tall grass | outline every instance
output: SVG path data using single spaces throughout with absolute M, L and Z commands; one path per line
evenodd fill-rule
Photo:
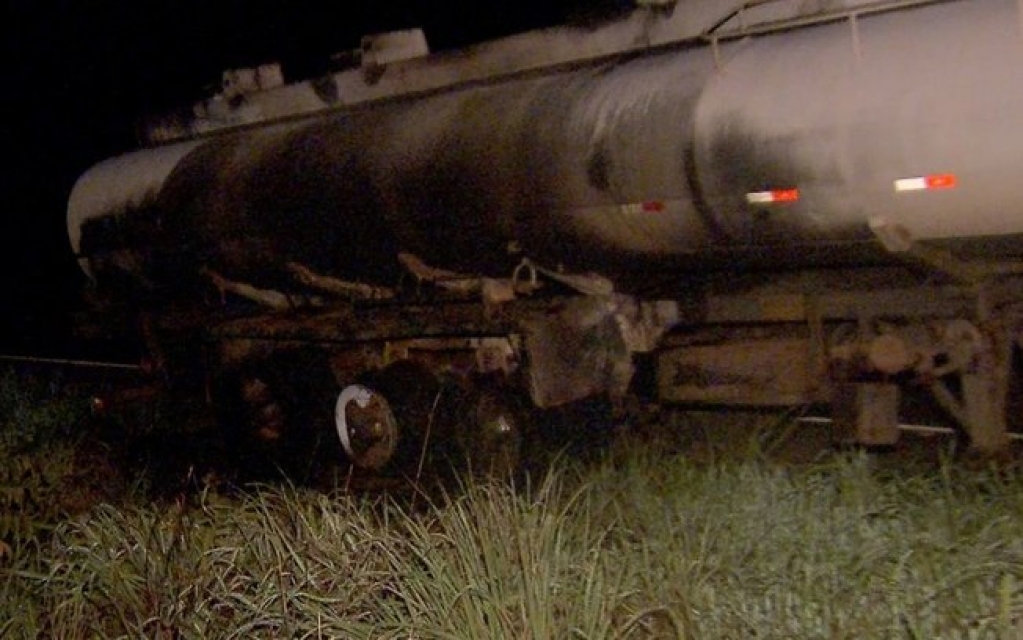
M 15 375 L 13 371 L 0 369 L 0 561 L 12 552 L 13 546 L 32 539 L 50 528 L 62 513 L 61 507 L 68 481 L 74 475 L 74 460 L 78 447 L 78 429 L 88 412 L 88 403 L 73 395 L 61 393 L 58 386 L 40 378 Z
M 1008 638 L 1023 637 L 1023 479 L 1016 470 L 970 469 L 954 464 L 886 468 L 867 455 L 841 455 L 801 467 L 770 464 L 762 455 L 716 456 L 704 463 L 657 444 L 616 448 L 595 465 L 565 460 L 525 486 L 476 480 L 431 501 L 319 492 L 287 486 L 256 486 L 229 497 L 209 490 L 176 500 L 152 501 L 137 493 L 78 512 L 3 502 L 1 515 L 34 522 L 0 532 L 0 638 L 299 638 Z M 49 475 L 54 503 L 79 480 L 72 474 L 47 471 L 51 462 L 63 470 L 69 463 L 37 446 L 7 438 L 4 466 L 18 460 Z M 8 471 L 19 483 L 29 476 Z
M 0 634 L 5 637 L 628 638 L 889 638 L 1008 638 L 1023 630 L 1023 493 L 1020 479 L 992 471 L 977 473 L 945 467 L 942 473 L 878 474 L 866 457 L 849 457 L 812 469 L 773 468 L 763 464 L 724 464 L 706 468 L 646 451 L 584 471 L 562 467 L 533 489 L 479 483 L 440 503 L 414 510 L 394 502 L 265 486 L 237 500 L 211 494 L 164 509 L 144 504 L 117 509 L 107 505 L 59 526 L 48 540 L 6 561 L 0 584 Z

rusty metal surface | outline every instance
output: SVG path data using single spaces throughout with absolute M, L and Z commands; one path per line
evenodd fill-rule
M 535 405 L 539 407 L 551 407 L 563 405 L 572 401 L 606 392 L 619 397 L 624 394 L 632 374 L 631 354 L 616 320 L 613 308 L 607 300 L 599 298 L 578 298 L 553 313 L 528 319 L 526 323 L 526 347 L 529 354 L 529 391 Z
M 874 383 L 859 383 L 859 384 L 837 385 L 833 399 L 835 434 L 836 439 L 842 443 L 854 442 L 862 445 L 875 446 L 891 446 L 896 444 L 900 434 L 898 418 L 899 388 L 896 384 Z
M 542 313 L 555 302 L 523 300 L 490 311 L 478 302 L 420 303 L 412 301 L 399 301 L 374 304 L 352 304 L 306 313 L 272 313 L 240 318 L 219 324 L 211 330 L 211 337 L 216 340 L 235 339 L 345 344 L 429 338 L 484 336 L 501 336 L 514 333 L 520 328 L 522 319 L 536 313 Z
M 819 384 L 812 356 L 812 348 L 807 338 L 774 338 L 735 340 L 721 344 L 690 346 L 661 352 L 658 362 L 658 396 L 665 402 L 683 404 L 712 404 L 737 406 L 781 406 L 806 404 L 816 399 L 815 389 Z

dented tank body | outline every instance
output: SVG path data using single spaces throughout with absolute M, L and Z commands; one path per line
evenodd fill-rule
M 507 280 L 525 264 L 587 295 L 641 295 L 659 284 L 724 273 L 725 293 L 752 275 L 902 265 L 909 257 L 952 278 L 970 280 L 986 267 L 1003 274 L 1008 261 L 1023 257 L 1023 193 L 1016 178 L 1023 170 L 1023 41 L 1020 4 L 1013 0 L 922 0 L 744 3 L 734 12 L 712 2 L 680 0 L 673 11 L 648 10 L 601 29 L 552 31 L 473 50 L 366 65 L 312 81 L 206 103 L 187 118 L 157 120 L 148 133 L 149 147 L 101 163 L 84 173 L 70 197 L 68 222 L 72 248 L 97 285 L 120 287 L 148 299 L 187 300 L 208 288 L 212 273 L 233 292 L 286 292 L 296 291 L 295 264 L 336 284 L 389 287 L 407 275 L 409 254 L 432 273 Z M 627 387 L 630 372 L 620 356 L 651 349 L 669 323 L 809 322 L 814 345 L 829 317 L 848 319 L 875 301 L 788 304 L 769 308 L 753 298 L 690 301 L 676 296 L 677 310 L 644 325 L 657 311 L 618 299 L 594 316 L 585 304 L 567 329 L 547 323 L 526 336 L 535 363 L 555 359 L 549 371 L 586 371 L 577 389 L 536 388 L 544 372 L 532 376 L 532 397 L 571 400 L 591 392 Z M 608 326 L 599 358 L 582 346 L 563 357 L 564 336 Z M 811 397 L 807 382 L 795 385 L 795 398 Z M 815 364 L 802 373 L 809 380 L 824 370 Z M 348 333 L 320 340 L 335 343 L 350 341 Z M 808 360 L 829 355 L 812 346 Z M 536 326 L 535 315 L 513 327 Z

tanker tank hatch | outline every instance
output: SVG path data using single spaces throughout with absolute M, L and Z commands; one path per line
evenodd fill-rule
M 396 62 L 400 62 L 428 56 L 430 52 L 423 29 L 415 28 L 363 36 L 361 43 L 362 66 L 370 66 L 385 65 Z
M 225 70 L 222 75 L 221 90 L 220 96 L 227 100 L 231 100 L 239 96 L 269 90 L 283 86 L 284 80 L 281 65 L 275 62 L 254 67 Z
M 429 49 L 425 35 L 421 28 L 387 32 L 364 36 L 361 41 L 360 64 L 364 78 L 368 84 L 372 85 L 378 82 L 388 64 L 410 61 L 421 58 L 426 58 L 429 54 Z

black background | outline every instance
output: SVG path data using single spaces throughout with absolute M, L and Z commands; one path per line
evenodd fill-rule
M 331 53 L 356 48 L 362 34 L 419 26 L 424 28 L 432 50 L 443 50 L 546 25 L 600 21 L 629 10 L 628 0 L 523 0 L 505 3 L 483 0 L 377 0 L 358 3 L 285 0 L 7 0 L 3 22 L 6 27 L 3 87 L 6 115 L 2 117 L 2 142 L 6 160 L 2 175 L 3 202 L 0 259 L 0 353 L 64 356 L 75 347 L 69 331 L 69 310 L 75 307 L 84 281 L 70 253 L 65 226 L 66 201 L 76 178 L 95 162 L 134 148 L 136 123 L 140 117 L 190 103 L 216 91 L 222 70 L 280 61 L 288 80 L 323 71 Z

